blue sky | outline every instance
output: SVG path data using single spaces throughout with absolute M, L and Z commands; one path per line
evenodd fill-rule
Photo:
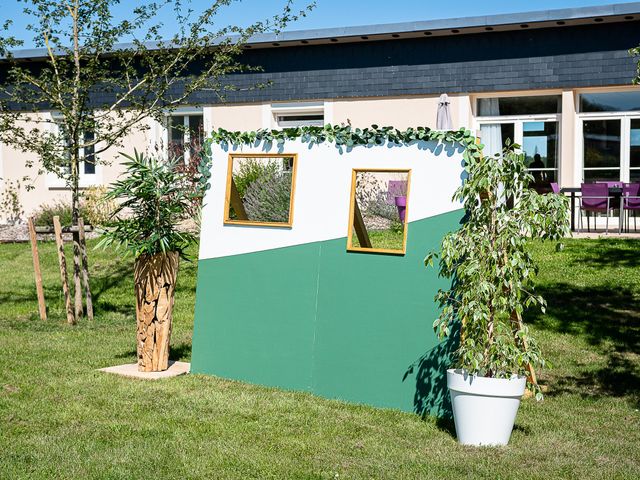
M 526 0 L 457 0 L 448 2 L 427 0 L 317 0 L 317 7 L 308 17 L 290 26 L 288 30 L 334 27 L 459 17 L 585 6 L 592 6 L 613 3 L 632 3 L 622 0 L 608 2 L 600 0 L 540 0 L 533 2 Z M 280 11 L 285 0 L 243 0 L 230 7 L 219 17 L 220 25 L 246 25 Z M 12 19 L 14 23 L 12 34 L 26 42 L 25 47 L 31 47 L 30 36 L 25 30 L 26 21 L 22 13 L 23 4 L 15 0 L 0 0 L 2 4 L 0 11 L 0 20 Z M 130 10 L 136 0 L 123 0 L 115 13 L 117 17 L 124 17 Z M 173 33 L 171 13 L 168 9 L 160 20 L 165 23 L 164 34 L 168 36 Z M 204 0 L 190 0 L 196 11 L 208 2 Z M 306 4 L 306 0 L 296 0 L 299 7 Z

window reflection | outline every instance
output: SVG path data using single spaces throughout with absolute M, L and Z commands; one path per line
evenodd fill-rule
M 561 113 L 561 96 L 530 96 L 528 97 L 515 97 L 483 98 L 478 100 L 478 116 L 498 116 L 521 115 L 554 114 Z
M 595 181 L 611 181 L 620 180 L 621 136 L 621 120 L 589 120 L 584 122 L 583 127 L 584 151 L 584 166 L 583 177 L 586 182 Z
M 522 149 L 525 156 L 525 161 L 534 178 L 534 187 L 538 190 L 545 191 L 550 189 L 550 182 L 557 182 L 557 160 L 558 138 L 558 123 L 554 121 L 552 122 L 523 122 L 523 142 Z
M 633 92 L 616 92 L 604 93 L 580 94 L 580 112 L 608 112 L 631 111 L 640 111 L 640 90 Z

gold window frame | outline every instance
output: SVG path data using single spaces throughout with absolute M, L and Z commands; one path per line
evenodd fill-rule
M 398 255 L 405 255 L 406 253 L 410 193 L 411 181 L 411 169 L 379 168 L 358 168 L 352 170 L 352 179 L 350 197 L 350 203 L 348 224 L 347 251 L 365 253 L 372 253 Z M 354 217 L 356 213 L 356 200 L 355 193 L 357 177 L 357 173 L 365 173 L 363 172 L 384 173 L 407 173 L 407 204 L 405 214 L 405 219 L 403 227 L 403 244 L 401 250 L 393 249 L 359 247 L 354 246 L 352 241 L 354 230 Z M 360 221 L 362 221 L 361 213 L 360 215 Z
M 298 155 L 286 153 L 280 154 L 250 153 L 231 153 L 228 157 L 228 166 L 224 207 L 224 217 L 223 224 L 228 225 L 242 225 L 247 226 L 270 227 L 291 228 L 293 223 L 295 189 L 296 183 Z M 232 197 L 235 186 L 233 182 L 233 162 L 235 158 L 282 158 L 280 159 L 292 158 L 293 163 L 292 168 L 291 193 L 290 197 L 288 222 L 269 222 L 245 220 L 236 220 L 229 218 L 229 212 L 232 201 Z M 234 195 L 238 195 L 236 190 Z

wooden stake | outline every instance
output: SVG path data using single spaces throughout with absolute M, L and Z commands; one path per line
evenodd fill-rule
M 353 226 L 355 230 L 361 248 L 372 248 L 372 244 L 369 237 L 363 217 L 356 198 L 354 198 L 354 207 Z M 355 196 L 355 189 L 353 189 L 354 193 Z
M 28 228 L 30 237 L 34 269 L 34 273 L 36 286 L 39 310 L 39 314 L 42 321 L 47 319 L 45 298 L 44 296 L 42 279 L 39 260 L 39 256 L 37 244 L 37 240 L 33 218 L 34 217 L 28 217 Z
M 77 231 L 72 233 L 73 245 L 73 261 L 74 267 L 73 271 L 74 285 L 74 311 L 76 320 L 80 319 L 83 315 L 82 291 L 81 280 L 81 247 L 80 249 L 79 231 Z
M 74 325 L 76 322 L 71 301 L 68 283 L 66 261 L 64 250 L 64 245 L 62 235 L 62 228 L 61 228 L 59 216 L 54 216 L 53 219 L 55 236 L 57 248 L 60 270 L 63 291 L 65 298 L 65 304 L 67 317 L 67 321 L 70 325 Z
M 93 319 L 93 313 L 92 298 L 90 288 L 88 266 L 88 261 L 86 247 L 86 242 L 84 228 L 84 222 L 82 216 L 78 220 L 79 236 L 82 261 L 82 278 L 86 295 L 86 305 L 87 317 L 91 322 Z

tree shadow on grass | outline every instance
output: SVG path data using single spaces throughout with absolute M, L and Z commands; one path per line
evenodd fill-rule
M 574 375 L 569 375 L 555 380 L 549 395 L 560 395 L 564 393 L 576 393 L 586 397 L 601 397 L 605 396 L 630 397 L 635 405 L 640 405 L 640 367 L 636 358 L 640 353 L 640 299 L 630 289 L 601 286 L 580 287 L 564 283 L 540 285 L 536 291 L 547 299 L 548 305 L 546 314 L 536 311 L 527 312 L 527 321 L 538 328 L 583 338 L 588 343 L 596 347 L 600 354 L 605 356 L 605 366 L 587 365 Z
M 574 265 L 611 268 L 613 266 L 625 268 L 631 268 L 640 267 L 640 240 L 618 239 L 605 238 L 607 239 L 594 240 L 587 242 L 582 242 L 568 246 L 572 253 L 572 259 L 569 265 Z

